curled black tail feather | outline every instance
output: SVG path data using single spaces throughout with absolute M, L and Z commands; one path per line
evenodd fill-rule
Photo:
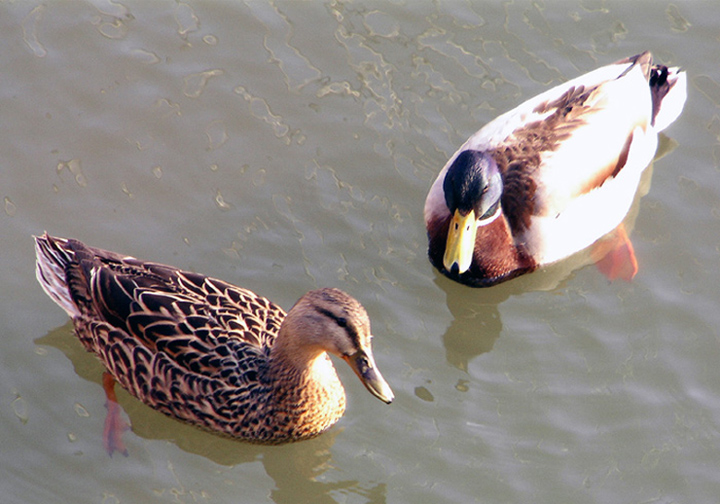
M 663 98 L 668 94 L 674 83 L 671 84 L 668 80 L 669 71 L 667 66 L 661 65 L 656 65 L 652 68 L 649 82 L 651 93 L 653 110 L 652 117 L 652 124 L 655 125 L 655 120 L 660 110 Z

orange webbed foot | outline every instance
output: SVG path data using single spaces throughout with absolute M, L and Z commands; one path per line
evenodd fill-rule
M 115 380 L 109 372 L 103 372 L 103 387 L 105 391 L 107 400 L 106 401 L 107 414 L 105 420 L 103 438 L 105 449 L 111 457 L 114 452 L 118 452 L 128 457 L 128 451 L 122 438 L 124 432 L 129 429 L 130 425 L 122 418 L 122 408 L 118 403 L 114 388 Z
M 597 244 L 598 255 L 602 255 L 600 259 L 596 260 L 596 266 L 606 277 L 612 281 L 619 278 L 628 282 L 632 280 L 638 271 L 638 265 L 634 249 L 623 224 L 616 228 L 614 237 Z M 608 248 L 608 240 L 609 242 L 609 250 L 605 252 Z

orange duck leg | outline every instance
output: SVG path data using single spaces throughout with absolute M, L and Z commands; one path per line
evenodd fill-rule
M 633 246 L 627 234 L 624 224 L 620 224 L 616 229 L 613 237 L 607 239 L 597 243 L 593 253 L 594 256 L 601 256 L 595 261 L 597 267 L 606 277 L 612 281 L 619 278 L 628 282 L 632 280 L 638 271 L 638 265 Z
M 106 403 L 107 413 L 105 421 L 103 436 L 104 444 L 106 450 L 111 457 L 115 451 L 121 453 L 125 456 L 128 456 L 128 451 L 122 438 L 124 432 L 129 429 L 130 425 L 122 418 L 122 408 L 118 403 L 116 394 L 114 388 L 115 384 L 115 380 L 109 372 L 103 372 L 103 387 L 105 391 L 107 400 Z

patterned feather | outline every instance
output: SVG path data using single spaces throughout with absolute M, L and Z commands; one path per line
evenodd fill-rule
M 306 294 L 286 316 L 284 310 L 262 296 L 223 281 L 90 247 L 77 241 L 45 236 L 36 237 L 37 278 L 49 296 L 72 317 L 77 335 L 85 348 L 98 356 L 114 379 L 134 396 L 163 413 L 198 426 L 250 441 L 274 443 L 305 439 L 322 433 L 342 416 L 345 406 L 345 393 L 326 351 L 340 356 L 351 365 L 370 392 L 386 402 L 392 401 L 392 393 L 373 364 L 369 319 L 359 302 L 338 289 L 323 289 Z M 359 369 L 361 356 L 369 369 Z

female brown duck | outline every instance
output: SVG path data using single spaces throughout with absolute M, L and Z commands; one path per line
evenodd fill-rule
M 312 291 L 304 295 L 287 314 L 278 306 L 252 292 L 212 278 L 90 247 L 77 241 L 45 236 L 36 237 L 37 277 L 47 294 L 70 315 L 81 343 L 100 358 L 113 379 L 141 401 L 170 416 L 218 432 L 253 442 L 278 443 L 312 438 L 329 428 L 343 415 L 346 395 L 327 353 L 334 354 L 347 362 L 372 395 L 389 404 L 394 395 L 375 365 L 371 347 L 370 322 L 361 303 L 340 290 L 328 288 Z M 112 386 L 110 379 L 106 445 L 109 451 L 124 449 L 113 413 Z

